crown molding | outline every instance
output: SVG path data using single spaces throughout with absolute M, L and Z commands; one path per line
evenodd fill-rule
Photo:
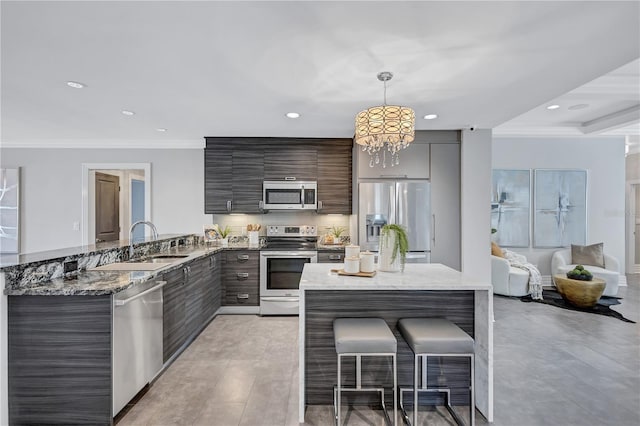
M 63 149 L 204 149 L 205 144 L 204 138 L 192 140 L 148 140 L 138 139 L 134 140 L 120 139 L 40 139 L 18 140 L 0 141 L 0 148 L 4 149 L 9 148 L 33 148 L 44 149 L 48 148 Z

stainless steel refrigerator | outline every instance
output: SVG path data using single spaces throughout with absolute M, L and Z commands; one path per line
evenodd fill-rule
M 407 256 L 407 262 L 426 263 L 430 262 L 431 219 L 430 182 L 422 180 L 399 180 L 397 181 L 372 181 L 359 183 L 359 243 L 361 250 L 378 251 L 381 228 L 386 224 L 398 224 L 403 226 L 407 231 L 410 252 Z

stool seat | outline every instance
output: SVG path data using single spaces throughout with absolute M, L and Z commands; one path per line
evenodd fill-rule
M 398 327 L 406 341 L 415 354 L 425 353 L 432 354 L 468 354 L 474 352 L 474 340 L 466 333 L 456 325 L 447 320 L 438 318 L 405 318 L 398 321 Z
M 397 341 L 395 337 L 384 320 L 380 318 L 337 318 L 333 324 L 336 353 L 340 354 L 351 353 L 359 353 L 363 354 L 372 353 L 396 353 L 397 349 Z

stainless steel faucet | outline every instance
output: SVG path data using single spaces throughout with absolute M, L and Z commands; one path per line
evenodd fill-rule
M 133 232 L 135 227 L 140 224 L 147 225 L 151 228 L 154 241 L 155 240 L 157 240 L 158 236 L 157 228 L 156 227 L 152 222 L 148 221 L 137 221 L 131 225 L 129 232 L 129 239 L 130 243 L 129 252 L 129 257 L 130 259 L 133 255 L 134 251 L 133 244 Z

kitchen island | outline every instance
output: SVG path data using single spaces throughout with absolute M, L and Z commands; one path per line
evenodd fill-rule
M 299 421 L 304 422 L 306 405 L 332 405 L 337 364 L 332 329 L 333 319 L 340 317 L 379 317 L 385 320 L 398 339 L 398 384 L 403 387 L 412 387 L 412 353 L 396 328 L 398 319 L 408 317 L 441 317 L 453 322 L 475 339 L 475 393 L 476 407 L 489 421 L 493 421 L 493 305 L 491 284 L 468 277 L 460 272 L 440 264 L 407 264 L 403 273 L 378 272 L 373 278 L 338 275 L 331 269 L 342 266 L 338 264 L 306 264 L 300 282 L 299 361 Z M 458 359 L 439 359 L 437 363 L 429 360 L 429 386 L 440 385 L 451 388 L 452 405 L 468 405 L 469 366 Z M 373 383 L 384 384 L 391 397 L 392 378 L 386 364 L 388 360 L 363 362 L 363 386 L 366 377 Z M 354 363 L 345 362 L 342 369 L 346 386 L 354 382 Z M 441 402 L 434 398 L 431 402 Z

